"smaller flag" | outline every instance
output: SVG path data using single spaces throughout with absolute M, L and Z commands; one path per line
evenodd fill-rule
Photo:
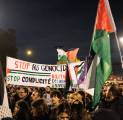
M 74 88 L 76 85 L 77 89 L 78 87 L 83 89 L 85 89 L 83 90 L 88 89 L 88 81 L 86 79 L 87 71 L 88 67 L 87 69 L 88 65 L 87 67 L 87 61 L 86 60 L 84 61 L 74 63 L 70 63 L 69 66 L 70 79 L 71 79 L 73 84 L 72 84 Z
M 61 64 L 65 64 L 69 63 L 66 52 L 62 49 L 58 48 L 57 47 L 58 57 L 58 63 Z
M 59 48 L 57 49 L 58 55 L 58 63 L 62 64 L 60 63 L 65 64 L 65 63 L 68 64 L 74 62 L 78 62 L 79 60 L 77 57 L 77 55 L 79 48 L 74 48 L 76 49 L 68 50 L 66 53 L 63 49 Z
M 87 65 L 87 60 L 85 60 L 84 65 L 83 64 L 80 70 L 80 75 L 78 79 L 78 84 L 82 84 L 83 81 L 86 80 L 87 71 L 88 63 Z
M 58 55 L 58 60 L 57 64 L 67 64 L 69 66 L 69 64 L 74 62 L 78 62 L 79 60 L 77 57 L 77 55 L 79 48 L 74 48 L 76 49 L 68 50 L 66 53 L 63 49 L 59 48 L 57 49 Z M 73 83 L 73 82 L 71 78 L 71 74 L 69 70 L 69 67 L 68 68 L 69 74 L 70 84 L 72 87 Z
M 79 48 L 75 48 L 75 49 L 70 50 L 66 52 L 67 56 L 68 59 L 70 63 L 78 61 L 77 56 L 78 50 L 79 52 Z
M 83 69 L 84 67 L 85 61 L 80 61 L 82 62 L 77 62 L 79 63 L 73 66 L 75 67 L 73 67 L 76 75 L 77 83 L 78 85 L 80 83 L 79 79 L 82 71 L 85 69 Z

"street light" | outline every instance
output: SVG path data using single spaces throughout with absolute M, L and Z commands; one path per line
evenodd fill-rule
M 120 37 L 119 39 L 121 44 L 123 45 L 123 37 Z
M 27 51 L 26 49 L 26 55 L 28 56 L 32 56 L 32 50 L 28 49 Z
M 120 50 L 121 61 L 122 67 L 123 70 L 123 56 Z M 121 45 L 122 47 L 123 45 L 123 37 L 121 37 L 119 38 Z

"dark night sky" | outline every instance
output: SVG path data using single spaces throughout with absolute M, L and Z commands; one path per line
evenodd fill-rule
M 56 46 L 62 45 L 65 50 L 78 47 L 80 48 L 78 55 L 79 58 L 83 58 L 88 55 L 89 51 L 90 44 L 93 31 L 98 0 L 0 0 L 0 28 L 6 29 L 10 28 L 14 28 L 16 30 L 18 54 L 18 58 L 20 59 L 27 60 L 33 62 L 37 62 L 41 64 L 55 64 L 57 59 L 57 53 L 55 47 Z M 109 0 L 112 12 L 116 25 L 118 33 L 119 36 L 123 35 L 123 14 L 122 1 L 118 0 Z M 33 56 L 29 58 L 26 57 L 24 53 L 27 48 L 31 48 L 34 52 Z M 119 54 L 115 43 L 112 43 L 114 51 L 113 53 L 115 57 L 117 53 L 118 54 Z

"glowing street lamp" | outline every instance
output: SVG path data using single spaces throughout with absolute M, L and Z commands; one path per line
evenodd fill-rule
M 32 54 L 32 50 L 26 50 L 26 54 L 27 56 L 31 56 Z
M 121 61 L 122 65 L 122 70 L 123 68 L 123 56 L 120 50 Z M 122 47 L 123 45 L 123 37 L 121 37 L 119 38 L 121 45 Z
M 123 45 L 123 37 L 120 37 L 119 39 L 121 44 Z

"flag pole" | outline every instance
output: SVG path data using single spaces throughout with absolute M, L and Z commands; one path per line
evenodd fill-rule
M 97 19 L 96 19 L 98 14 L 96 13 L 95 21 L 93 22 L 95 22 L 94 25 L 92 36 L 92 38 L 89 51 L 89 55 L 90 57 L 91 45 L 93 40 L 94 34 L 96 27 L 96 23 Z M 98 3 L 97 9 L 98 11 L 99 5 Z

